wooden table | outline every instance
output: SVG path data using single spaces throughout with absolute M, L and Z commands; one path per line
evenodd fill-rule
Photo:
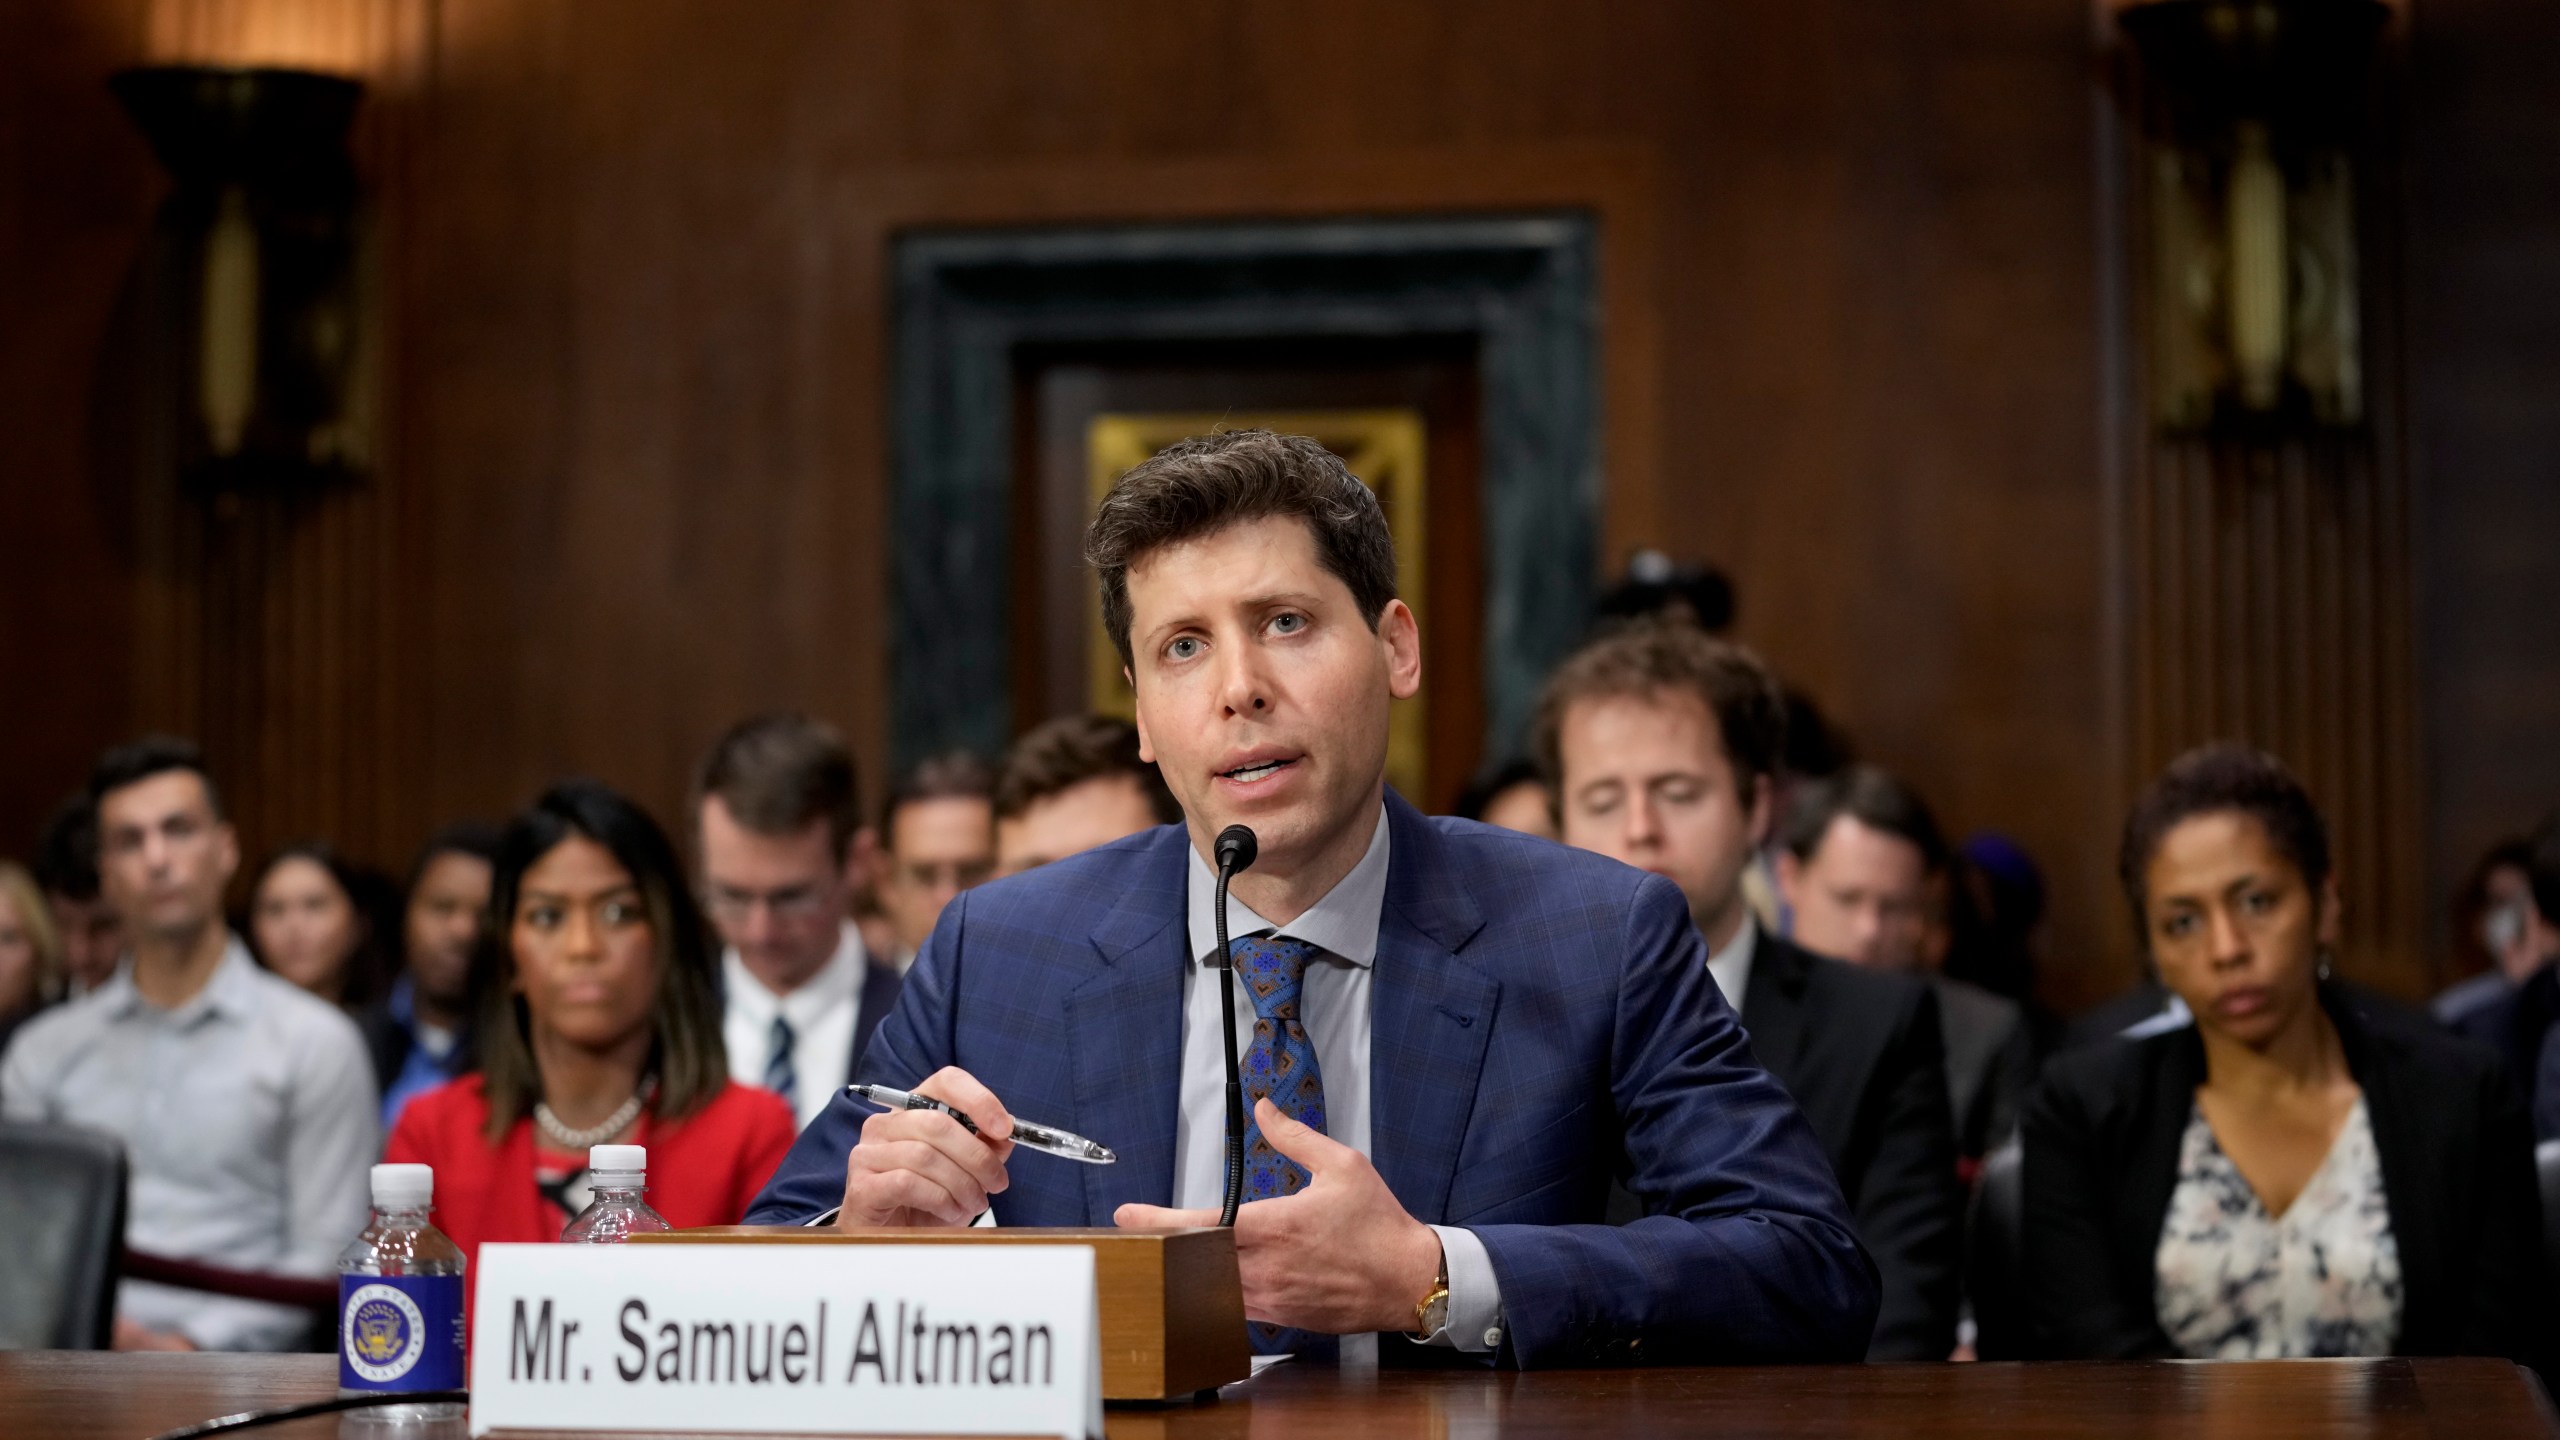
M 2450 1440 L 2560 1434 L 2560 1424 L 2538 1385 L 2511 1364 L 2479 1360 L 2291 1362 L 2287 1363 L 1970 1365 L 1575 1371 L 1527 1373 L 1406 1372 L 1348 1373 L 1284 1364 L 1204 1405 L 1110 1411 L 1111 1440 L 1339 1440 L 1548 1436 L 1593 1440 L 1622 1435 L 2175 1437 L 2179 1440 L 2276 1440 L 2296 1436 L 2446 1437 Z M 132 1355 L 35 1352 L 0 1355 L 0 1437 L 135 1440 L 217 1414 L 327 1397 L 335 1391 L 333 1356 Z M 296 1440 L 337 1435 L 335 1416 L 247 1433 Z

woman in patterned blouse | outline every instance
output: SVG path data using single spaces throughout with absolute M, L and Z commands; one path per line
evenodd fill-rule
M 2023 1120 L 2027 1293 L 2046 1353 L 2071 1357 L 2259 1358 L 2454 1353 L 2542 1359 L 2543 1271 L 2531 1135 L 2519 1096 L 2497 1057 L 2328 976 L 2343 913 L 2323 819 L 2300 783 L 2272 756 L 2220 745 L 2179 758 L 2138 804 L 2125 829 L 2120 875 L 2148 955 L 2193 1022 L 2137 1040 L 2111 1041 L 2055 1060 L 2031 1097 Z

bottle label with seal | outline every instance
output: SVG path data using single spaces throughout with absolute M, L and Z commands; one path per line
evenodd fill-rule
M 464 1386 L 463 1280 L 461 1276 L 380 1276 L 346 1275 L 340 1278 L 340 1388 L 397 1392 L 454 1389 Z

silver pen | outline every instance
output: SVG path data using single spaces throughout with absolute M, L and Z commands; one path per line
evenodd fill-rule
M 1111 1150 L 1095 1142 L 1057 1128 L 1016 1119 L 1012 1123 L 1012 1142 L 1033 1150 L 1089 1164 L 1114 1164 L 1117 1157 Z M 980 1133 L 971 1118 L 955 1107 L 930 1097 L 875 1084 L 856 1083 L 845 1086 L 845 1093 L 883 1109 L 932 1110 L 951 1117 L 972 1134 Z

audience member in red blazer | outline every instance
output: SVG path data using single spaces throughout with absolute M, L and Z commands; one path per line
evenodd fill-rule
M 553 787 L 506 827 L 493 868 L 489 927 L 473 966 L 481 1071 L 421 1096 L 405 1110 L 388 1146 L 388 1157 L 435 1168 L 437 1223 L 474 1258 L 483 1242 L 551 1242 L 587 1198 L 585 1158 L 591 1144 L 632 1142 L 647 1147 L 651 1204 L 679 1228 L 737 1222 L 794 1140 L 793 1115 L 779 1097 L 729 1081 L 710 946 L 672 845 L 643 809 L 602 785 L 573 780 Z
M 386 1160 L 430 1164 L 435 1170 L 435 1222 L 470 1255 L 485 1243 L 557 1241 L 567 1216 L 536 1184 L 537 1132 L 531 1119 L 517 1120 L 494 1147 L 486 1138 L 489 1108 L 484 1079 L 471 1074 L 420 1097 L 404 1111 L 388 1145 Z M 678 1228 L 738 1223 L 795 1139 L 792 1116 L 778 1096 L 729 1082 L 692 1116 L 669 1122 L 646 1110 L 616 1142 L 645 1146 L 648 1156 L 648 1203 Z

